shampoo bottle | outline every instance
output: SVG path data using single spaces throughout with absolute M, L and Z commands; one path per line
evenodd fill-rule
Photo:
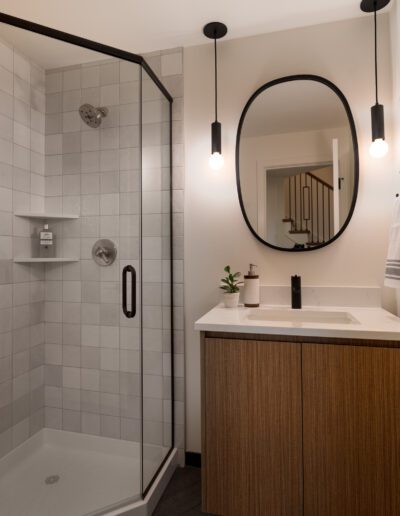
M 244 280 L 243 301 L 245 307 L 259 307 L 260 301 L 260 286 L 259 277 L 255 271 L 256 265 L 250 263 L 248 275 L 244 275 Z
M 55 249 L 54 234 L 49 228 L 48 224 L 44 224 L 43 228 L 39 232 L 39 256 L 45 258 L 55 257 Z

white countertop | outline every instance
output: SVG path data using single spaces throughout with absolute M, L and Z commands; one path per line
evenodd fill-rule
M 302 310 L 333 312 L 346 312 L 355 319 L 355 323 L 345 324 L 314 322 L 253 320 L 248 317 L 257 309 L 246 308 L 242 305 L 237 308 L 225 308 L 221 303 L 195 322 L 195 329 L 201 331 L 279 335 L 314 337 L 351 338 L 381 340 L 400 340 L 400 318 L 381 308 L 373 307 L 366 308 L 352 307 L 324 307 L 304 306 Z M 287 310 L 290 316 L 291 308 L 283 306 L 260 305 L 261 309 L 282 310 Z

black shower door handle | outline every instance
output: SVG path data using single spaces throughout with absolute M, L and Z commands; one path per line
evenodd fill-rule
M 135 317 L 136 313 L 136 272 L 134 266 L 128 265 L 124 267 L 122 275 L 122 307 L 124 313 L 127 318 L 131 318 Z M 128 311 L 127 304 L 127 276 L 129 272 L 131 275 L 131 297 L 132 309 Z

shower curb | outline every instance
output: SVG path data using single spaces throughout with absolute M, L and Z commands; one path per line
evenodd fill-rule
M 178 466 L 178 450 L 174 448 L 159 474 L 156 480 L 147 494 L 144 499 L 108 512 L 103 512 L 101 516 L 151 516 L 154 511 L 172 476 L 175 470 Z

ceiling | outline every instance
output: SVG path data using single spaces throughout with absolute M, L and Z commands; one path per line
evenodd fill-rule
M 54 39 L 50 40 L 48 37 L 9 25 L 0 22 L 0 40 L 3 40 L 15 47 L 18 51 L 46 70 L 62 67 L 98 61 L 105 59 L 105 55 L 91 50 L 80 47 Z
M 270 0 L 119 0 L 112 1 L 107 0 L 2 0 L 0 8 L 2 12 L 61 30 L 139 54 L 164 49 L 201 44 L 206 42 L 201 29 L 208 21 L 223 21 L 229 27 L 228 38 L 236 38 L 357 17 L 366 15 L 359 10 L 359 0 L 281 0 L 277 3 Z

